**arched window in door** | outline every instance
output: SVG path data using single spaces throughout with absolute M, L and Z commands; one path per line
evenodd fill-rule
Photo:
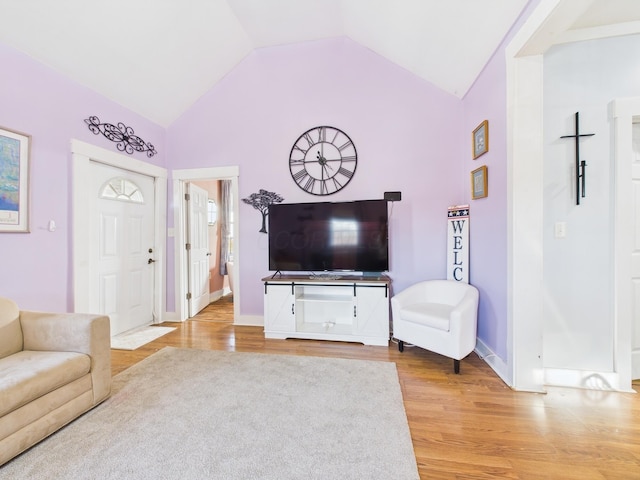
M 134 203 L 144 204 L 144 197 L 138 186 L 133 181 L 119 177 L 114 177 L 104 184 L 100 192 L 100 198 L 116 200 Z

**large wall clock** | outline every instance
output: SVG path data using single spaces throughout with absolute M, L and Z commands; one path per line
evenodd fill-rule
M 291 150 L 289 163 L 291 175 L 298 186 L 305 191 L 314 195 L 329 195 L 339 191 L 347 185 L 353 177 L 357 164 L 357 154 L 355 146 L 349 136 L 339 129 L 328 126 L 319 126 L 306 131 L 295 142 Z

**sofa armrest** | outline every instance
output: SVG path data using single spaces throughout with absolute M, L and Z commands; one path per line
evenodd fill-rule
M 20 318 L 24 341 L 24 350 L 47 351 L 69 351 L 87 354 L 91 359 L 91 371 L 95 404 L 109 396 L 111 388 L 111 361 L 110 338 L 110 325 L 109 316 L 75 313 L 51 313 L 20 311 Z

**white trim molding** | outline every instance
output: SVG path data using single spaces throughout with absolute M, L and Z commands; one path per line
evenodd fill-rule
M 186 299 L 188 288 L 188 264 L 186 250 L 184 246 L 186 242 L 186 213 L 184 205 L 185 184 L 190 181 L 218 179 L 216 180 L 231 180 L 232 195 L 234 199 L 234 230 L 233 255 L 235 268 L 234 289 L 234 324 L 252 325 L 255 323 L 243 323 L 240 315 L 241 293 L 241 259 L 239 253 L 240 240 L 239 235 L 240 220 L 239 215 L 238 187 L 239 167 L 234 166 L 204 168 L 182 169 L 172 171 L 173 187 L 174 222 L 175 280 L 175 305 L 177 321 L 185 321 L 188 317 L 188 303 Z
M 89 224 L 87 220 L 90 215 L 89 204 L 86 200 L 90 194 L 86 180 L 90 175 L 90 162 L 93 161 L 156 178 L 154 184 L 155 206 L 154 238 L 156 266 L 154 276 L 153 310 L 155 323 L 161 323 L 165 315 L 166 281 L 166 222 L 167 200 L 167 170 L 163 168 L 80 141 L 73 139 L 70 146 L 72 155 L 72 181 L 73 279 L 74 312 L 89 312 L 89 249 Z

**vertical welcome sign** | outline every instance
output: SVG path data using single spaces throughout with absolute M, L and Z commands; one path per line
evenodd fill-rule
M 448 208 L 448 231 L 447 254 L 447 279 L 452 280 L 469 283 L 469 205 L 463 205 L 461 206 L 453 206 Z

